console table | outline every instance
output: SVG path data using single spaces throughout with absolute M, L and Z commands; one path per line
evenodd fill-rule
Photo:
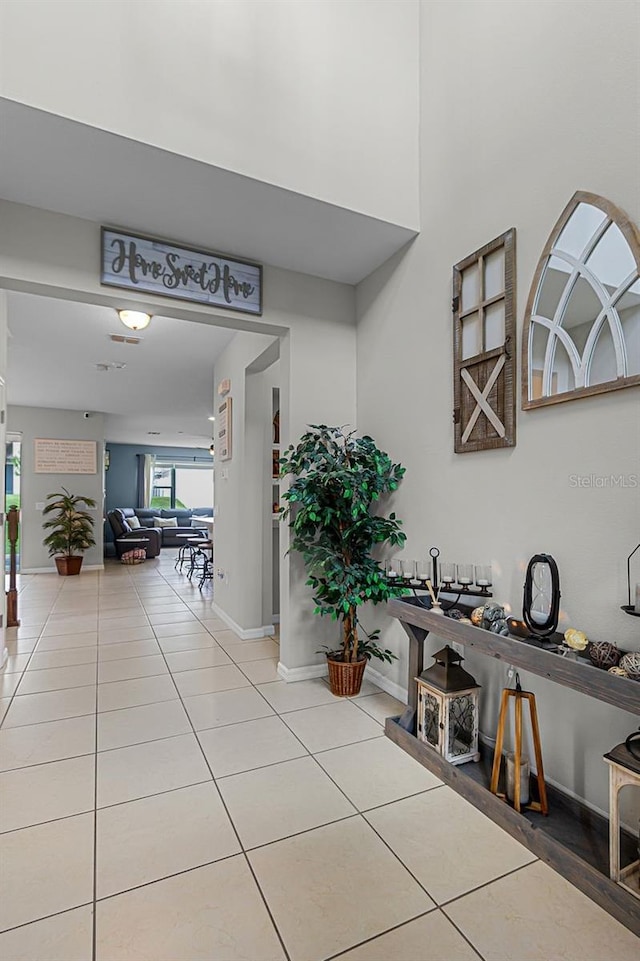
M 636 897 L 609 878 L 609 821 L 557 789 L 549 785 L 550 812 L 548 818 L 530 811 L 517 812 L 489 790 L 492 757 L 487 758 L 488 764 L 451 765 L 416 736 L 417 685 L 414 680 L 423 670 L 425 641 L 430 632 L 437 636 L 439 646 L 442 639 L 580 692 L 640 716 L 640 682 L 615 676 L 595 667 L 585 659 L 568 659 L 512 636 L 505 637 L 433 612 L 418 598 L 394 598 L 387 603 L 388 614 L 399 619 L 409 639 L 408 706 L 401 718 L 388 718 L 384 727 L 387 736 L 479 809 L 633 931 L 640 936 L 640 914 Z M 623 855 L 631 859 L 638 840 L 625 835 L 622 840 Z

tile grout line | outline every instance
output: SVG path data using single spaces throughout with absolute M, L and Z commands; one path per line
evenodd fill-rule
M 94 756 L 94 796 L 93 867 L 93 882 L 92 897 L 93 901 L 92 912 L 92 961 L 96 961 L 97 955 L 97 908 L 96 904 L 97 894 L 97 869 L 98 821 L 98 679 L 99 665 L 96 658 L 95 673 L 95 723 L 94 744 L 95 749 Z
M 335 961 L 344 955 L 344 954 L 362 947 L 375 941 L 379 938 L 405 927 L 415 921 L 434 913 L 436 909 L 430 909 L 404 921 L 373 936 L 341 950 L 337 953 L 322 960 L 325 961 Z
M 227 804 L 218 785 L 211 766 L 201 743 L 194 725 L 185 705 L 167 661 L 167 665 L 184 711 L 192 728 L 193 733 L 205 763 L 210 773 L 213 784 L 236 838 L 246 865 L 253 878 L 267 913 L 270 919 L 287 961 L 291 961 L 290 956 L 271 910 L 248 857 L 237 828 L 228 808 Z M 163 657 L 167 658 L 163 650 Z

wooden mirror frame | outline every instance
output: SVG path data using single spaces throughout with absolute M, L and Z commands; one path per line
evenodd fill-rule
M 640 384 L 640 373 L 627 376 L 620 376 L 613 380 L 537 398 L 530 397 L 530 366 L 532 359 L 532 341 L 535 322 L 532 318 L 545 270 L 550 257 L 554 254 L 556 242 L 576 209 L 582 203 L 596 207 L 605 214 L 606 218 L 598 229 L 596 238 L 590 246 L 588 254 L 594 249 L 598 240 L 612 223 L 618 227 L 628 245 L 636 264 L 636 279 L 624 282 L 626 288 L 632 286 L 640 275 L 640 233 L 635 225 L 621 209 L 603 197 L 589 192 L 578 191 L 573 196 L 555 225 L 546 243 L 536 269 L 530 290 L 525 311 L 522 342 L 522 409 L 530 409 L 555 404 Z M 577 278 L 583 275 L 581 269 L 584 265 L 581 259 L 574 269 Z M 570 279 L 566 285 L 572 284 Z

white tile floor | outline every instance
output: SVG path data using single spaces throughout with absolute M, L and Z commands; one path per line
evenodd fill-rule
M 62 580 L 55 574 L 22 578 L 20 600 L 21 628 L 9 630 L 10 660 L 0 678 L 0 779 L 0 957 L 5 961 L 387 961 L 549 961 L 638 960 L 640 943 L 634 936 L 383 736 L 383 719 L 402 706 L 366 681 L 360 697 L 347 701 L 333 698 L 323 679 L 285 685 L 276 673 L 278 647 L 274 639 L 242 642 L 212 612 L 210 600 L 173 570 L 173 558 L 166 554 L 133 569 L 111 562 L 105 571 Z

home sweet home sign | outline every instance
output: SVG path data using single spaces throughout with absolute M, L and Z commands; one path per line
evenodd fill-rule
M 262 266 L 222 255 L 190 248 L 173 243 L 102 226 L 101 235 L 101 284 L 195 302 L 256 315 L 262 314 Z

